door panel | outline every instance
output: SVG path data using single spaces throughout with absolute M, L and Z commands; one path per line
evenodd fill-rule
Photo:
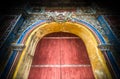
M 63 39 L 59 42 L 62 42 L 60 43 L 61 47 L 60 45 L 61 49 L 61 53 L 60 51 L 61 55 L 61 64 L 90 64 L 90 62 L 88 58 L 87 52 L 85 47 L 84 44 L 81 39 L 77 38 L 72 38 L 74 39 Z
M 62 74 L 61 73 L 62 78 L 60 79 L 94 79 L 94 77 L 90 66 L 85 66 L 87 67 L 69 67 L 61 68 Z
M 32 65 L 33 63 L 33 65 L 40 64 L 60 64 L 60 42 L 59 41 L 61 40 L 53 39 L 44 39 L 44 38 L 38 43 L 34 57 Z
M 28 79 L 94 79 L 94 77 L 91 66 L 87 53 L 85 46 L 82 40 L 78 37 L 72 34 L 67 33 L 63 33 L 62 32 L 58 33 L 54 33 L 50 34 L 45 37 L 42 38 L 39 42 L 36 48 L 35 54 L 33 59 L 33 63 L 32 63 Z
M 29 78 L 27 79 L 60 79 L 60 68 L 52 67 L 34 67 L 32 66 L 30 71 Z

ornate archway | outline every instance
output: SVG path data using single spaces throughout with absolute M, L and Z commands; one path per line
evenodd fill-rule
M 85 23 L 79 22 L 76 20 L 78 22 L 52 22 L 40 21 L 27 28 L 21 36 L 17 43 L 20 44 L 24 44 L 25 46 L 24 50 L 21 52 L 21 56 L 20 58 L 15 72 L 13 78 L 14 79 L 22 77 L 27 78 L 30 69 L 31 61 L 32 63 L 32 58 L 30 58 L 34 56 L 35 49 L 38 42 L 41 38 L 47 34 L 55 32 L 66 32 L 75 34 L 81 38 L 84 42 L 87 49 L 88 55 L 89 55 L 90 63 L 91 63 L 93 72 L 96 79 L 102 79 L 106 78 L 107 79 L 111 79 L 111 76 L 106 64 L 106 62 L 102 53 L 98 47 L 97 47 L 99 43 L 103 43 L 104 41 L 102 40 L 104 40 L 96 30 L 95 32 L 95 28 L 89 26 L 89 24 L 88 24 L 83 21 Z M 23 72 L 25 75 L 26 76 L 23 76 Z M 25 69 L 27 68 L 28 70 Z M 24 73 L 25 71 L 26 73 Z

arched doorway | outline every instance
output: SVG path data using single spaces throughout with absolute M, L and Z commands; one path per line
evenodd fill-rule
M 33 24 L 36 26 L 33 26 L 33 25 L 27 28 L 22 34 L 17 43 L 21 43 L 25 44 L 25 48 L 24 49 L 21 53 L 17 53 L 17 54 L 21 54 L 20 58 L 13 76 L 13 79 L 19 79 L 19 78 L 23 79 L 27 79 L 29 74 L 30 69 L 34 55 L 35 51 L 35 49 L 40 39 L 47 34 L 55 32 L 65 32 L 74 34 L 81 38 L 83 41 L 87 50 L 90 61 L 92 68 L 92 69 L 95 79 L 111 79 L 111 75 L 108 68 L 107 67 L 106 62 L 102 53 L 100 49 L 97 47 L 100 42 L 99 35 L 97 37 L 98 32 L 94 31 L 96 30 L 92 30 L 86 26 L 88 25 L 89 27 L 88 23 L 87 25 L 74 22 L 65 22 L 61 23 L 57 22 L 51 22 L 49 23 L 45 22 L 42 24 Z M 40 23 L 42 22 L 41 20 Z M 93 26 L 92 28 L 94 28 Z M 17 59 L 17 56 L 16 57 Z
M 81 38 L 75 35 L 70 33 L 60 32 L 54 32 L 56 33 L 52 33 L 45 36 L 39 41 L 36 48 L 35 53 L 31 67 L 28 79 L 94 79 L 94 74 L 93 76 L 92 68 L 90 62 L 85 45 Z

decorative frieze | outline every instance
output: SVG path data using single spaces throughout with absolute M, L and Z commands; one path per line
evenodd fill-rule
M 98 47 L 101 51 L 110 51 L 112 49 L 112 45 L 110 44 L 99 44 Z
M 24 49 L 25 45 L 24 44 L 20 44 L 12 43 L 11 46 L 12 49 L 18 51 L 22 51 Z

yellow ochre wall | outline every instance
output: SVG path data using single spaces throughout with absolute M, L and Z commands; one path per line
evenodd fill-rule
M 85 26 L 84 25 L 72 22 L 56 23 L 58 22 L 53 22 L 49 23 L 46 23 L 39 26 L 30 33 L 23 42 L 25 44 L 25 48 L 24 49 L 21 53 L 22 53 L 20 58 L 16 69 L 13 76 L 13 79 L 20 79 L 18 78 L 27 79 L 29 74 L 29 73 L 32 62 L 32 60 L 34 56 L 35 51 L 37 43 L 39 42 L 41 38 L 47 34 L 55 32 L 66 32 L 75 34 L 81 38 L 84 42 L 85 46 L 86 46 L 87 50 L 91 65 L 92 65 L 92 69 L 95 77 L 95 79 L 112 79 L 111 75 L 107 67 L 106 62 L 102 53 L 98 48 L 97 45 L 98 47 L 98 42 L 95 37 L 93 33 Z

